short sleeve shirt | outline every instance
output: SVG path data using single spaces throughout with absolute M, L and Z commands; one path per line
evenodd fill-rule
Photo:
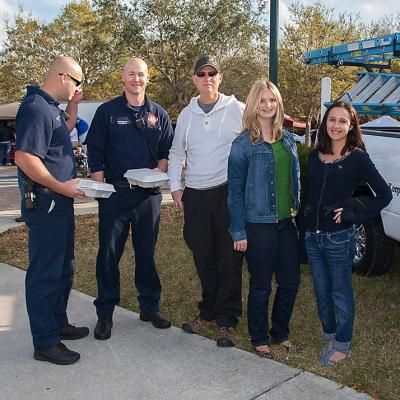
M 34 155 L 40 158 L 52 176 L 62 182 L 69 180 L 76 177 L 76 173 L 73 150 L 69 135 L 69 130 L 65 122 L 62 112 L 58 107 L 58 102 L 50 95 L 38 87 L 28 86 L 27 91 L 27 95 L 23 101 L 18 111 L 16 118 L 16 150 L 20 150 Z

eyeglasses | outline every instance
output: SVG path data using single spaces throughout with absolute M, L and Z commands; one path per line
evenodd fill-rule
M 207 76 L 212 78 L 213 77 L 214 77 L 220 73 L 217 71 L 206 72 L 204 71 L 199 71 L 201 72 L 197 72 L 196 75 L 198 77 L 203 77 Z
M 82 81 L 80 81 L 75 78 L 69 74 L 67 73 L 60 73 L 57 75 L 66 75 L 75 83 L 76 87 L 79 87 L 81 85 Z

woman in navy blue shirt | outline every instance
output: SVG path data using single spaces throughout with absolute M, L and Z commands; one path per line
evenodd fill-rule
M 234 249 L 245 253 L 250 275 L 248 302 L 248 326 L 251 342 L 256 353 L 261 357 L 272 358 L 270 339 L 290 350 L 292 345 L 288 338 L 290 321 L 300 280 L 299 265 L 297 250 L 297 231 L 293 219 L 299 206 L 299 165 L 296 145 L 292 135 L 283 130 L 284 111 L 281 96 L 277 88 L 272 83 L 264 81 L 256 81 L 248 96 L 243 118 L 244 132 L 233 142 L 228 162 L 228 205 L 231 218 L 230 232 L 234 242 Z M 268 306 L 273 274 L 275 275 L 277 286 L 271 317 L 271 330 L 268 329 Z
M 355 253 L 355 237 L 353 225 L 362 223 L 378 215 L 381 209 L 388 205 L 392 197 L 390 189 L 373 164 L 364 148 L 357 114 L 352 106 L 344 102 L 336 102 L 326 111 L 318 133 L 318 143 L 315 150 L 310 153 L 307 170 L 304 212 L 305 234 L 305 243 L 312 275 L 320 320 L 322 325 L 325 344 L 320 354 L 320 363 L 324 366 L 330 366 L 349 358 L 352 338 L 355 308 L 352 285 L 352 263 Z M 362 182 L 368 183 L 376 195 L 355 209 L 353 203 L 352 196 L 354 189 Z

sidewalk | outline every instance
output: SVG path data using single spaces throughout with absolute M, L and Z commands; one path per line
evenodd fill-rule
M 114 314 L 114 326 L 111 339 L 107 341 L 98 341 L 93 338 L 93 330 L 97 320 L 93 304 L 93 298 L 73 290 L 69 302 L 69 317 L 72 324 L 90 326 L 90 335 L 84 339 L 67 343 L 70 348 L 80 352 L 82 357 L 80 361 L 70 366 L 60 366 L 33 360 L 32 355 L 33 350 L 25 306 L 24 291 L 24 271 L 0 263 L 0 386 L 1 400 L 25 399 L 90 400 L 106 399 L 111 400 L 226 400 L 371 400 L 371 397 L 312 374 L 298 370 L 235 348 L 225 349 L 218 348 L 214 341 L 195 335 L 189 335 L 174 327 L 166 330 L 155 329 L 151 324 L 140 321 L 136 313 L 117 307 Z M 19 225 L 11 220 L 15 214 L 11 212 L 0 212 L 0 232 L 9 227 Z M 77 213 L 96 212 L 96 204 L 92 202 L 76 207 Z

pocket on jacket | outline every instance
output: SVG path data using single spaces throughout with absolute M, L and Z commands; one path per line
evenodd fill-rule
M 254 207 L 254 186 L 253 184 L 249 184 L 248 186 L 248 190 L 246 192 L 246 200 L 245 205 L 246 209 L 249 209 Z

